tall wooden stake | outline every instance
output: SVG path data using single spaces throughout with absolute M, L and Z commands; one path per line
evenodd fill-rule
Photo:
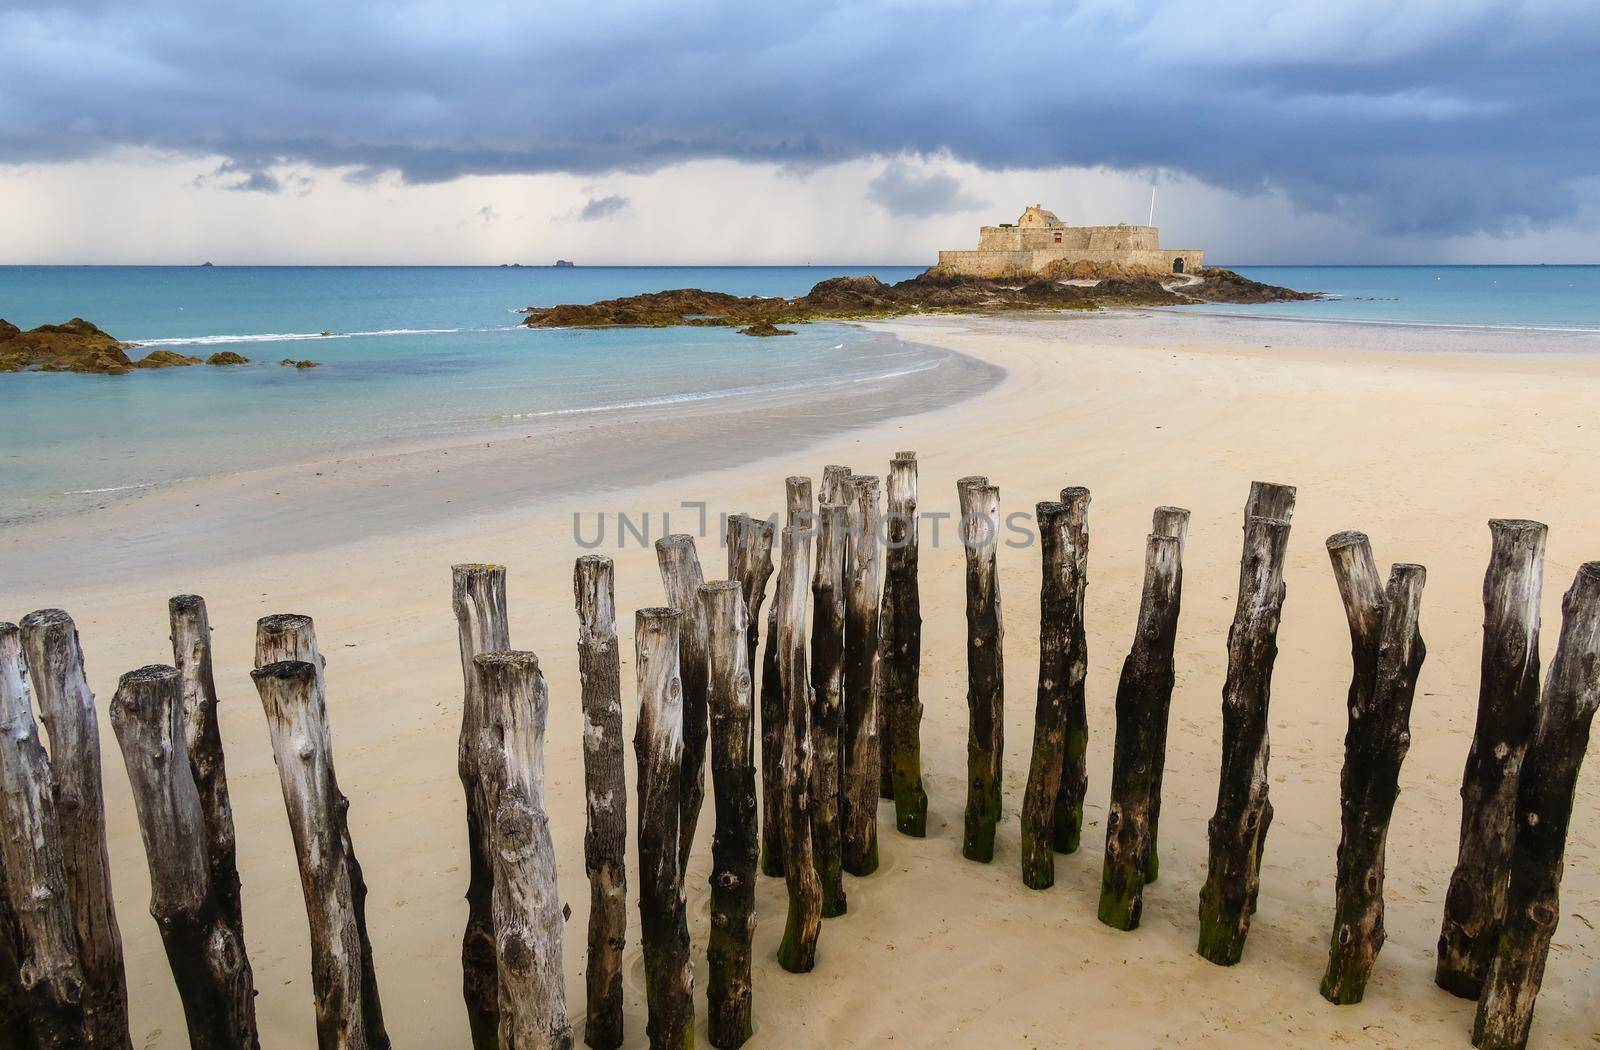
M 1002 809 L 1002 771 L 1004 747 L 1003 688 L 1003 630 L 996 558 L 999 535 L 999 489 L 982 476 L 970 476 L 957 480 L 961 517 L 961 534 L 966 560 L 966 592 L 969 731 L 967 754 L 967 791 L 962 854 L 968 859 L 987 863 L 993 859 L 995 831 Z
M 565 1001 L 563 965 L 563 916 L 546 805 L 544 769 L 544 741 L 548 710 L 547 688 L 534 653 L 502 650 L 478 655 L 474 663 L 485 717 L 479 767 L 485 801 L 490 803 L 493 869 L 493 926 L 495 935 L 499 1001 L 499 1040 L 501 1047 L 534 1050 L 568 1050 L 574 1041 Z
M 881 550 L 880 535 L 879 478 L 852 474 L 845 482 L 850 507 L 847 516 L 850 549 L 847 558 L 846 624 L 843 685 L 844 719 L 842 742 L 841 825 L 842 865 L 845 871 L 858 876 L 870 875 L 878 867 L 877 804 L 880 794 L 879 695 Z
M 89 1037 L 83 999 L 85 980 L 67 892 L 67 878 L 49 761 L 39 739 L 25 678 L 19 631 L 15 624 L 0 622 L 0 814 L 0 867 L 4 868 L 8 910 L 15 916 L 18 931 L 19 977 L 25 996 L 26 1018 L 6 1017 L 6 1025 L 28 1029 L 34 1046 L 64 1050 L 87 1045 Z
M 574 575 L 575 601 L 579 625 L 578 646 L 584 733 L 583 738 L 586 807 L 585 866 L 592 894 L 587 942 L 585 1043 L 596 1050 L 614 1050 L 622 1044 L 624 1028 L 622 968 L 626 934 L 626 796 L 623 725 L 620 688 L 620 663 L 614 595 L 613 561 L 603 555 L 585 555 L 576 560 Z
M 1145 879 L 1145 885 L 1157 882 L 1159 873 L 1159 824 L 1170 711 L 1170 704 L 1163 706 L 1156 724 L 1158 739 L 1154 750 L 1155 762 L 1153 773 L 1149 819 L 1149 835 Z M 1153 515 L 1152 535 L 1172 537 L 1177 540 L 1179 562 L 1172 595 L 1173 615 L 1177 619 L 1180 610 L 1183 572 L 1182 564 L 1190 515 L 1189 510 L 1168 506 L 1157 507 Z
M 635 629 L 638 711 L 634 743 L 637 765 L 641 938 L 645 968 L 648 1011 L 647 1033 L 652 1050 L 689 1050 L 694 1044 L 693 980 L 678 843 L 680 777 L 682 756 L 682 688 L 678 660 L 681 614 L 671 607 L 638 610 Z
M 928 799 L 922 780 L 920 732 L 923 707 L 920 698 L 921 616 L 920 612 L 917 495 L 918 472 L 915 452 L 897 452 L 888 472 L 885 570 L 880 620 L 883 658 L 881 705 L 886 714 L 883 742 L 884 768 L 895 804 L 897 830 L 919 839 L 926 834 Z
M 680 644 L 680 673 L 682 678 L 684 731 L 680 797 L 680 868 L 686 871 L 705 791 L 704 771 L 707 742 L 707 629 L 698 589 L 705 583 L 692 535 L 672 534 L 657 540 L 655 546 L 668 604 L 682 613 Z
M 1071 729 L 1069 711 L 1083 708 L 1083 666 L 1074 668 L 1072 660 L 1084 658 L 1083 647 L 1074 644 L 1075 635 L 1080 633 L 1081 571 L 1087 561 L 1078 548 L 1087 543 L 1086 517 L 1089 500 L 1088 490 L 1075 487 L 1064 492 L 1074 497 L 1072 502 L 1040 502 L 1036 507 L 1043 564 L 1040 607 L 1040 661 L 1032 755 L 1021 815 L 1021 860 L 1024 885 L 1036 889 L 1049 888 L 1054 882 L 1053 852 L 1054 824 L 1059 811 L 1068 822 L 1081 823 L 1082 784 L 1064 790 L 1067 738 Z M 1072 775 L 1082 778 L 1081 750 Z M 1071 850 L 1077 849 L 1078 831 L 1070 833 Z M 1086 745 L 1086 724 L 1077 736 Z
M 1385 937 L 1383 893 L 1388 829 L 1399 790 L 1399 773 L 1410 742 L 1410 715 L 1418 674 L 1427 653 L 1417 626 L 1426 571 L 1420 565 L 1394 565 L 1385 591 L 1377 591 L 1377 572 L 1365 535 L 1347 532 L 1330 537 L 1328 546 L 1350 627 L 1354 672 L 1349 693 L 1345 759 L 1341 780 L 1341 837 L 1337 855 L 1336 908 L 1327 969 L 1320 990 L 1331 1003 L 1359 1003 Z
M 175 666 L 180 674 L 188 762 L 199 794 L 204 824 L 211 888 L 219 908 L 239 945 L 244 945 L 240 884 L 236 856 L 236 838 L 217 711 L 217 696 L 212 661 L 210 627 L 204 599 L 196 595 L 181 595 L 169 599 L 169 618 Z
M 1164 764 L 1165 733 L 1175 676 L 1173 653 L 1180 610 L 1181 560 L 1187 513 L 1182 524 L 1169 525 L 1158 511 L 1156 528 L 1165 524 L 1179 535 L 1154 532 L 1148 537 L 1144 580 L 1134 641 L 1123 666 L 1116 696 L 1116 725 L 1110 802 L 1108 808 L 1105 855 L 1098 915 L 1101 922 L 1118 929 L 1133 930 L 1140 924 L 1143 895 L 1155 846 L 1154 816 L 1160 798 L 1160 777 Z
M 99 730 L 93 695 L 87 684 L 78 633 L 70 616 L 59 608 L 32 612 L 21 620 L 22 649 L 49 744 L 61 844 L 67 879 L 67 892 L 77 936 L 85 983 L 83 1001 L 90 1042 L 95 1047 L 131 1047 L 122 943 L 115 913 L 106 841 Z
M 814 607 L 811 640 L 811 680 L 813 696 L 810 731 L 811 744 L 810 815 L 813 853 L 822 896 L 821 916 L 834 918 L 847 912 L 847 899 L 842 877 L 841 786 L 841 735 L 843 716 L 843 672 L 846 602 L 845 555 L 848 544 L 846 505 L 823 502 L 819 507 L 815 570 L 811 582 Z
M 1561 633 L 1545 686 L 1538 723 L 1520 770 L 1516 810 L 1516 830 L 1502 924 L 1477 1011 L 1472 1043 L 1483 1050 L 1520 1050 L 1525 1047 L 1550 945 L 1560 914 L 1559 893 L 1577 778 L 1589 742 L 1592 721 L 1600 700 L 1600 561 L 1582 564 L 1564 600 Z
M 771 554 L 774 535 L 773 523 L 743 515 L 729 517 L 727 524 L 728 578 L 741 584 L 746 610 L 747 634 L 747 666 L 753 678 L 756 670 L 762 607 L 766 597 L 766 585 L 774 570 Z
M 1199 955 L 1219 965 L 1234 965 L 1241 956 L 1258 895 L 1261 855 L 1273 812 L 1268 796 L 1268 717 L 1271 677 L 1277 652 L 1276 635 L 1284 597 L 1283 572 L 1289 529 L 1287 517 L 1255 517 L 1247 519 L 1235 618 L 1228 637 L 1228 668 L 1223 690 L 1223 743 L 1217 807 L 1208 827 L 1210 846 L 1207 880 L 1200 894 Z M 1257 485 L 1252 487 L 1250 507 L 1292 508 L 1293 490 L 1285 486 Z
M 22 984 L 23 941 L 16 915 L 12 907 L 5 872 L 3 848 L 0 848 L 0 1017 L 6 1021 L 0 1028 L 0 1050 L 27 1050 L 35 1044 L 30 1022 L 31 1011 L 28 992 Z M 0 774 L 0 791 L 3 791 L 3 774 Z M 0 802 L 0 813 L 4 811 Z
M 469 877 L 466 895 L 468 913 L 462 944 L 463 990 L 472 1041 L 477 1050 L 495 1050 L 499 1045 L 499 993 L 493 912 L 493 855 L 490 805 L 484 795 L 481 768 L 486 714 L 475 658 L 482 653 L 510 649 L 504 565 L 465 563 L 452 565 L 452 605 L 458 629 L 458 644 L 463 680 L 462 724 L 458 741 L 458 771 L 466 801 Z
M 792 525 L 782 532 L 780 568 L 776 598 L 779 659 L 786 716 L 780 774 L 784 855 L 789 903 L 787 923 L 777 959 L 785 971 L 807 973 L 814 967 L 821 919 L 821 888 L 812 851 L 809 787 L 811 776 L 811 745 L 809 727 L 812 696 L 806 661 L 806 624 L 810 529 Z
M 289 615 L 258 620 L 258 653 L 263 651 L 263 640 L 296 648 L 310 659 L 279 659 L 251 672 L 265 711 L 306 902 L 312 953 L 312 976 L 319 1044 L 325 1050 L 348 1047 L 384 1050 L 390 1045 L 382 1017 L 365 918 L 366 885 L 353 849 L 347 822 L 348 801 L 339 789 L 334 770 L 320 658 L 309 618 Z
M 1085 688 L 1087 664 L 1087 645 L 1084 610 L 1088 573 L 1089 540 L 1087 518 L 1090 496 L 1087 488 L 1072 486 L 1061 490 L 1060 501 L 1068 506 L 1068 525 L 1074 540 L 1070 549 L 1075 585 L 1069 596 L 1067 642 L 1066 728 L 1060 787 L 1052 820 L 1052 847 L 1057 853 L 1070 854 L 1078 850 L 1081 840 L 1083 802 L 1087 791 L 1086 757 L 1088 734 Z
M 752 943 L 755 926 L 755 883 L 759 850 L 751 684 L 746 643 L 746 609 L 741 582 L 734 580 L 711 583 L 701 588 L 701 598 L 708 626 L 710 748 L 715 819 L 710 905 L 711 923 L 708 941 L 708 1032 L 711 1045 L 727 1050 L 740 1048 L 752 1033 Z
M 258 1046 L 251 972 L 243 944 L 213 888 L 206 827 L 201 797 L 188 762 L 182 675 L 173 667 L 153 665 L 122 675 L 110 709 L 111 723 L 125 760 L 151 880 L 150 911 L 159 928 L 183 1008 L 191 1047 L 207 1050 L 233 1050 Z
M 1539 522 L 1521 520 L 1491 520 L 1491 556 L 1482 589 L 1485 613 L 1476 727 L 1465 766 L 1461 790 L 1462 810 L 1458 860 L 1447 892 L 1437 953 L 1436 984 L 1462 998 L 1477 998 L 1494 952 L 1505 910 L 1505 893 L 1513 844 L 1518 775 L 1538 717 L 1540 660 L 1539 652 L 1540 608 L 1547 527 Z
M 767 638 L 762 667 L 760 698 L 760 724 L 762 759 L 762 872 L 772 877 L 786 874 L 782 853 L 782 828 L 779 777 L 784 721 L 784 707 L 779 664 L 776 625 L 777 601 L 767 610 Z M 811 480 L 803 476 L 790 476 L 785 479 L 787 526 L 811 527 L 813 521 Z

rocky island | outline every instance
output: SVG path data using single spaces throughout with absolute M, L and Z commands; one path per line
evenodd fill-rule
M 249 364 L 249 359 L 233 351 L 219 351 L 204 360 L 164 348 L 155 349 L 137 359 L 130 358 L 126 352 L 140 345 L 121 341 L 83 318 L 74 318 L 62 324 L 45 324 L 26 331 L 0 318 L 0 373 L 31 371 L 113 375 L 124 375 L 133 371 L 197 365 L 230 366 Z M 302 369 L 316 367 L 316 362 L 284 360 Z
M 1160 306 L 1205 303 L 1267 303 L 1320 298 L 1317 294 L 1260 283 L 1223 268 L 1208 268 L 1180 276 L 1144 268 L 1078 261 L 1052 264 L 1041 272 L 1002 277 L 981 277 L 934 268 L 890 286 L 871 276 L 839 277 L 818 282 L 807 294 L 793 298 L 741 296 L 695 289 L 680 289 L 581 304 L 526 308 L 525 326 L 536 328 L 575 327 L 643 327 L 686 326 L 761 328 L 746 334 L 778 334 L 765 327 L 816 321 L 884 318 L 919 312 L 1005 312 L 1025 310 L 1095 309 L 1106 306 Z

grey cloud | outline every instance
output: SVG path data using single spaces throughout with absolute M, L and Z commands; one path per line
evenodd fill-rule
M 594 0 L 468 6 L 431 2 L 401 6 L 285 0 L 267 7 L 170 0 L 114 5 L 94 0 L 11 0 L 0 14 L 0 159 L 17 162 L 80 158 L 125 145 L 225 156 L 245 174 L 241 188 L 267 189 L 268 167 L 282 161 L 346 167 L 356 179 L 394 170 L 413 183 L 512 172 L 647 172 L 675 162 L 716 158 L 806 167 L 854 158 L 943 154 L 993 170 L 1070 165 L 1181 172 L 1238 192 L 1278 188 L 1302 209 L 1346 215 L 1387 234 L 1507 234 L 1570 222 L 1592 208 L 1592 179 L 1600 173 L 1600 115 L 1591 87 L 1600 59 L 1600 6 L 1578 0 L 1347 1 L 1284 0 L 1265 18 L 1255 2 L 1214 0 L 1200 8 L 1157 1 L 909 4 L 899 0 L 752 5 L 709 0 L 690 11 Z M 901 207 L 927 207 L 907 185 L 878 187 Z
M 598 221 L 611 218 L 621 213 L 629 207 L 629 199 L 619 195 L 609 195 L 602 197 L 589 199 L 577 216 L 577 221 L 588 222 Z
M 867 186 L 867 197 L 896 216 L 925 217 L 977 210 L 989 206 L 990 202 L 963 191 L 960 181 L 947 173 L 916 175 L 901 161 L 892 161 Z

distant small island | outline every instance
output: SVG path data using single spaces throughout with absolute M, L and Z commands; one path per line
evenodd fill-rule
M 575 267 L 575 263 L 571 261 L 563 259 L 559 259 L 553 264 L 557 268 L 571 268 Z

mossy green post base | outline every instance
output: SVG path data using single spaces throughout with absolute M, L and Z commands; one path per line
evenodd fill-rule
M 783 969 L 792 973 L 809 973 L 814 968 L 816 959 L 816 942 L 813 938 L 808 944 L 800 932 L 803 925 L 803 918 L 796 904 L 792 903 L 789 908 L 785 931 L 777 953 L 778 962 Z

